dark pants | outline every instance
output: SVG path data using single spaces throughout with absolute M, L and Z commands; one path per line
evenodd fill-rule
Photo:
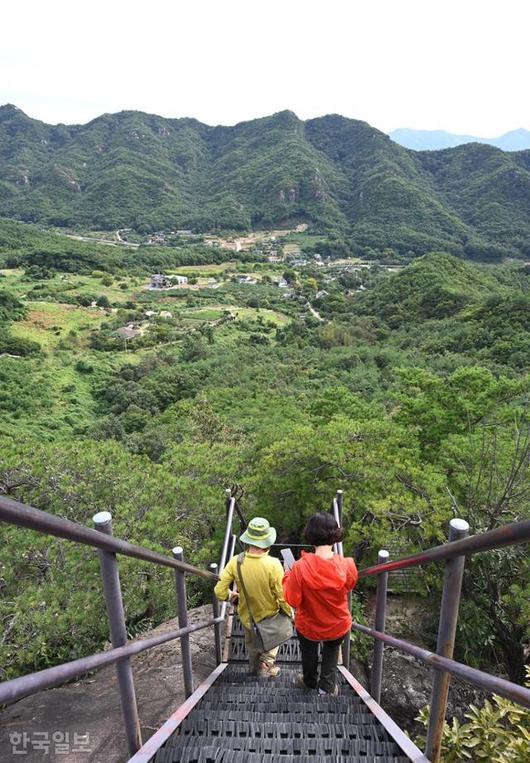
M 310 640 L 306 638 L 298 632 L 298 637 L 300 644 L 302 660 L 303 677 L 305 685 L 309 688 L 317 689 L 318 688 L 327 693 L 333 692 L 336 685 L 336 668 L 338 660 L 339 649 L 344 638 L 344 635 L 340 639 L 319 642 Z M 322 643 L 322 660 L 320 672 L 320 681 L 318 675 L 318 657 L 319 643 Z

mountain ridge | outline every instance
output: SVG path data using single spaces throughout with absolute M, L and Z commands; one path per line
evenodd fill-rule
M 172 119 L 133 110 L 101 115 L 85 125 L 49 125 L 29 117 L 14 105 L 0 106 L 0 216 L 49 225 L 103 229 L 130 227 L 146 231 L 177 227 L 197 230 L 228 229 L 244 230 L 307 221 L 318 229 L 348 237 L 355 252 L 376 255 L 387 249 L 415 256 L 441 248 L 460 255 L 490 259 L 527 253 L 530 230 L 530 151 L 508 154 L 488 145 L 471 144 L 444 151 L 415 152 L 397 145 L 389 136 L 364 122 L 333 114 L 304 121 L 288 110 L 229 126 L 209 126 L 189 117 Z
M 487 138 L 453 133 L 443 130 L 423 130 L 408 128 L 399 128 L 388 133 L 393 141 L 406 148 L 417 151 L 428 150 L 441 150 L 469 143 L 479 143 L 496 147 L 504 151 L 521 151 L 530 149 L 530 131 L 523 128 L 517 128 L 494 138 Z

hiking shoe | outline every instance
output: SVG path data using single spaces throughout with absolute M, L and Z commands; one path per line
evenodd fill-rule
M 274 665 L 270 666 L 265 663 L 260 663 L 257 674 L 259 678 L 269 678 L 276 677 L 280 672 L 280 668 Z
M 319 696 L 331 696 L 335 697 L 338 696 L 338 687 L 339 686 L 335 685 L 332 691 L 328 692 L 324 691 L 323 689 L 319 688 L 318 692 Z

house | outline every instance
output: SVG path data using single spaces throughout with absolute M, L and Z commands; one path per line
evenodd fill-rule
M 162 318 L 172 318 L 172 312 L 163 310 L 164 311 L 160 311 L 159 316 Z
M 166 276 L 159 274 L 155 274 L 151 276 L 151 280 L 150 289 L 160 289 L 167 288 L 171 285 L 168 278 Z
M 149 240 L 148 244 L 159 245 L 164 246 L 166 243 L 165 234 L 161 232 L 158 232 L 153 234 L 153 236 Z
M 133 324 L 128 324 L 127 326 L 119 328 L 115 332 L 118 336 L 124 339 L 132 339 L 136 337 L 141 335 L 141 331 L 139 329 L 135 328 Z
M 251 276 L 247 275 L 238 275 L 237 279 L 239 284 L 247 284 L 252 285 L 257 283 L 257 279 L 253 279 Z
M 149 318 L 155 315 L 156 313 L 156 312 L 152 310 L 148 310 L 143 314 L 148 318 Z
M 193 235 L 192 230 L 182 229 L 177 229 L 176 234 L 176 235 L 181 236 L 188 236 Z
M 215 289 L 219 288 L 220 285 L 215 278 L 209 278 L 207 282 L 207 286 L 211 289 Z
M 321 290 L 316 293 L 316 298 L 320 299 L 328 295 L 328 292 L 325 290 Z
M 282 277 L 274 281 L 279 288 L 287 288 L 288 284 L 287 280 L 286 280 Z
M 172 276 L 171 279 L 176 281 L 178 285 L 183 285 L 188 283 L 188 277 L 180 275 L 176 275 L 178 276 Z

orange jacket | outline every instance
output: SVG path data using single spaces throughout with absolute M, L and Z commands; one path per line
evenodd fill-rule
M 331 559 L 325 559 L 314 554 L 302 551 L 302 556 L 283 577 L 283 588 L 286 601 L 296 609 L 295 624 L 297 631 L 310 640 L 334 640 L 344 636 L 351 627 L 352 620 L 348 605 L 348 592 L 356 585 L 358 574 L 354 560 L 336 555 Z

